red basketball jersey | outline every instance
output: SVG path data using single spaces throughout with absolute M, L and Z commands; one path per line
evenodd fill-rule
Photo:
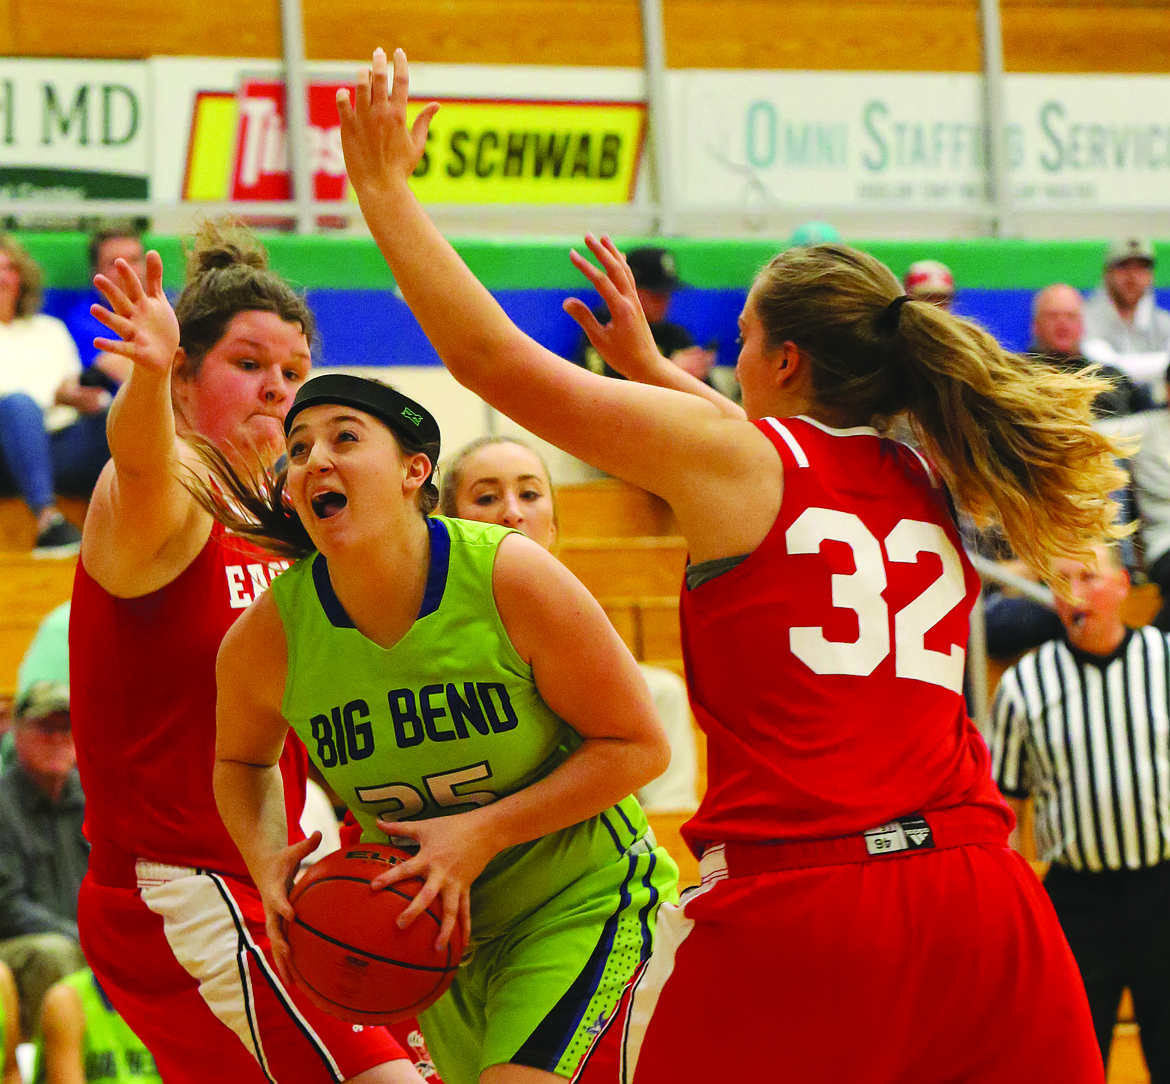
M 708 740 L 708 789 L 697 814 L 683 829 L 696 852 L 707 842 L 804 840 L 860 833 L 907 814 L 976 803 L 1010 814 L 992 784 L 986 747 L 965 711 L 962 689 L 969 616 L 980 582 L 962 549 L 941 485 L 918 453 L 867 428 L 834 431 L 807 418 L 757 421 L 777 449 L 784 466 L 783 500 L 777 520 L 763 542 L 741 564 L 690 591 L 684 589 L 680 606 L 685 663 L 694 713 Z
M 85 833 L 95 849 L 175 865 L 201 867 L 247 878 L 246 866 L 220 818 L 212 791 L 215 735 L 215 659 L 224 633 L 286 563 L 230 536 L 216 523 L 207 544 L 180 577 L 159 590 L 134 599 L 115 598 L 93 580 L 79 560 L 72 599 L 70 627 L 71 714 L 81 780 L 86 798 Z M 291 837 L 300 840 L 299 818 L 304 802 L 307 756 L 299 740 L 290 734 L 281 760 Z

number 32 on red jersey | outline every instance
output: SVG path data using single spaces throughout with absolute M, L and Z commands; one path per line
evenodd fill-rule
M 962 559 L 941 525 L 912 519 L 901 520 L 881 542 L 855 513 L 813 506 L 803 511 L 786 531 L 786 543 L 789 554 L 817 554 L 823 542 L 831 540 L 848 544 L 855 560 L 855 572 L 831 576 L 832 606 L 856 612 L 859 631 L 855 642 L 827 641 L 821 626 L 795 626 L 790 629 L 790 646 L 793 654 L 819 675 L 869 676 L 891 652 L 889 607 L 882 595 L 887 586 L 886 562 L 914 564 L 923 552 L 939 555 L 943 573 L 915 598 L 893 614 L 895 675 L 931 683 L 958 693 L 962 690 L 964 649 L 954 644 L 948 654 L 925 647 L 926 634 L 967 597 Z

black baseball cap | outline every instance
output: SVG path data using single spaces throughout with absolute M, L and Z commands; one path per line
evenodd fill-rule
M 626 259 L 634 276 L 637 287 L 651 291 L 667 293 L 672 292 L 684 285 L 677 273 L 677 265 L 673 254 L 666 249 L 657 247 L 639 247 L 630 250 L 626 255 Z

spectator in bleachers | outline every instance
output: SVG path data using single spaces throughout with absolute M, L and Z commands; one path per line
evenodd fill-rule
M 42 619 L 31 643 L 24 654 L 17 672 L 17 699 L 37 681 L 56 682 L 67 685 L 69 680 L 68 641 L 70 602 L 65 602 L 56 607 Z M 0 729 L 0 772 L 14 760 L 14 738 L 11 725 L 13 704 L 8 704 L 8 725 Z
M 44 1000 L 37 1037 L 31 1084 L 82 1084 L 87 1081 L 108 1084 L 133 1084 L 162 1081 L 152 1055 L 116 1011 L 90 969 L 86 968 L 63 979 L 51 988 Z
M 1092 364 L 1081 352 L 1080 346 L 1084 329 L 1084 302 L 1079 292 L 1068 284 L 1054 284 L 1038 292 L 1033 299 L 1031 352 L 1066 371 L 1078 371 Z M 1099 396 L 1093 408 L 1098 417 L 1122 416 L 1153 408 L 1155 404 L 1146 388 L 1137 384 L 1116 366 L 1104 365 L 1100 373 L 1114 384 L 1114 389 Z
M 1070 578 L 1075 599 L 1056 601 L 1063 632 L 1008 670 L 1001 680 L 994 705 L 989 745 L 996 782 L 1018 813 L 1027 797 L 1034 798 L 1038 857 L 1052 863 L 1044 882 L 1083 978 L 1103 1063 L 1107 1061 L 1123 986 L 1130 989 L 1152 1083 L 1170 1081 L 1170 923 L 1170 792 L 1162 782 L 1170 775 L 1170 748 L 1164 723 L 1168 708 L 1166 683 L 1156 678 L 1170 666 L 1170 640 L 1156 628 L 1127 629 L 1121 611 L 1130 582 L 1115 550 L 1099 546 L 1095 565 L 1063 561 L 1057 567 Z
M 953 304 L 956 290 L 953 273 L 946 265 L 938 261 L 929 259 L 915 262 L 908 269 L 903 279 L 903 287 L 908 297 L 933 304 L 944 310 L 949 311 Z
M 1089 297 L 1084 310 L 1085 323 L 1082 350 L 1090 360 L 1117 365 L 1139 384 L 1149 385 L 1154 398 L 1159 401 L 1165 398 L 1165 374 L 1170 346 L 1170 312 L 1157 307 L 1153 289 L 1154 246 L 1145 238 L 1130 237 L 1111 244 L 1106 252 L 1103 285 Z
M 14 722 L 15 760 L 0 777 L 0 959 L 14 971 L 20 997 L 22 1036 L 31 1040 L 45 994 L 55 982 L 86 965 L 79 945 L 76 921 L 78 891 L 87 866 L 88 846 L 82 834 L 84 801 L 78 777 L 70 723 L 68 686 L 59 681 L 37 681 L 17 699 Z
M 77 552 L 81 533 L 59 513 L 54 494 L 89 495 L 109 454 L 104 425 L 111 395 L 105 390 L 80 385 L 81 363 L 75 346 L 63 322 L 40 312 L 43 278 L 39 267 L 13 237 L 0 234 L 0 486 L 19 493 L 37 518 L 36 548 L 44 553 Z
M 1006 658 L 1037 647 L 1061 634 L 1060 620 L 1050 607 L 991 582 L 984 593 L 984 614 L 988 653 L 994 657 Z M 1083 324 L 1083 299 L 1076 289 L 1066 284 L 1053 284 L 1038 292 L 1033 299 L 1031 353 L 1066 371 L 1079 371 L 1091 364 L 1080 352 Z M 1098 418 L 1120 417 L 1151 409 L 1154 405 L 1147 390 L 1114 366 L 1103 366 L 1101 374 L 1112 382 L 1113 388 L 1099 395 L 1094 404 L 1094 411 Z M 1136 518 L 1137 512 L 1131 489 L 1113 494 L 1120 507 L 1119 517 L 1124 523 Z M 1118 544 L 1124 563 L 1130 568 L 1137 568 L 1138 560 L 1131 539 Z M 1014 560 L 1009 553 L 1001 564 L 1006 571 L 1028 578 L 1033 578 L 1023 562 Z M 1001 559 L 1004 554 L 984 553 Z
M 77 347 L 84 369 L 81 379 L 83 384 L 104 388 L 113 394 L 129 373 L 131 366 L 124 358 L 97 349 L 94 345 L 95 338 L 105 338 L 109 330 L 92 315 L 91 308 L 94 303 L 102 304 L 101 295 L 92 287 L 67 313 L 64 321 Z M 116 259 L 124 259 L 141 279 L 145 279 L 145 251 L 140 233 L 134 227 L 112 227 L 95 232 L 89 240 L 88 251 L 91 282 L 94 275 L 101 274 L 113 279 Z
M 557 495 L 544 460 L 534 450 L 516 438 L 487 436 L 473 441 L 455 453 L 441 471 L 439 511 L 446 516 L 498 524 L 517 530 L 553 553 L 558 541 Z M 663 667 L 639 662 L 639 668 L 649 688 L 671 748 L 671 763 L 664 773 L 637 791 L 637 798 L 647 812 L 692 811 L 699 805 L 696 791 L 697 761 L 695 730 L 689 707 L 685 682 L 679 675 Z
M 696 345 L 690 332 L 680 325 L 666 320 L 674 292 L 683 286 L 673 254 L 665 248 L 643 247 L 631 249 L 626 256 L 637 287 L 638 296 L 659 352 L 693 376 L 710 384 L 710 373 L 716 359 L 715 350 Z M 582 335 L 572 358 L 575 363 L 600 374 L 624 379 L 601 358 L 586 336 Z M 609 322 L 608 312 L 602 304 L 593 313 L 601 323 Z

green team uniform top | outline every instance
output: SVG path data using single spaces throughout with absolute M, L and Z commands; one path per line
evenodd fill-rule
M 80 997 L 86 1023 L 82 1051 L 85 1081 L 103 1084 L 129 1084 L 133 1082 L 158 1082 L 162 1079 L 151 1054 L 105 997 L 91 970 L 85 969 L 66 977 L 62 983 L 75 989 Z M 47 1070 L 42 1036 L 37 1034 L 32 1084 L 44 1084 Z
M 513 647 L 495 606 L 491 577 L 497 548 L 509 531 L 496 525 L 433 517 L 428 520 L 431 548 L 428 580 L 420 613 L 406 635 L 387 651 L 356 630 L 331 589 L 326 561 L 319 553 L 303 559 L 274 580 L 271 589 L 286 632 L 289 670 L 281 709 L 325 777 L 362 825 L 364 842 L 386 841 L 375 821 L 423 819 L 462 812 L 517 792 L 550 773 L 580 745 L 583 739 L 543 702 L 529 667 Z M 471 888 L 472 944 L 477 945 L 513 927 L 580 878 L 618 861 L 649 829 L 637 800 L 630 797 L 584 822 L 508 849 L 493 858 Z

